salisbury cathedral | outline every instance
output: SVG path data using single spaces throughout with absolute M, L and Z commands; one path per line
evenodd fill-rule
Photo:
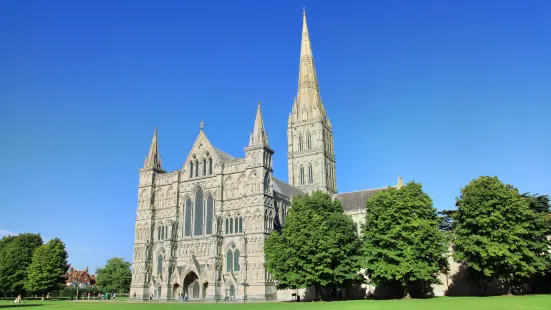
M 210 143 L 201 123 L 200 131 L 181 169 L 170 172 L 163 171 L 155 130 L 149 151 L 140 174 L 130 297 L 139 300 L 172 300 L 186 294 L 190 299 L 248 299 L 265 300 L 290 299 L 290 292 L 276 290 L 275 282 L 265 268 L 264 243 L 270 232 L 284 224 L 292 197 L 319 190 L 332 194 L 343 203 L 344 209 L 358 224 L 363 221 L 366 199 L 383 188 L 341 194 L 337 193 L 336 164 L 331 123 L 321 100 L 305 14 L 303 20 L 298 89 L 288 120 L 288 183 L 276 178 L 272 166 L 273 150 L 270 146 L 259 103 L 253 128 L 242 158 L 235 158 L 218 149 Z

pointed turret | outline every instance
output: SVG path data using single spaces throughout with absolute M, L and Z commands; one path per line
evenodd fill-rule
M 144 162 L 144 169 L 157 169 L 161 170 L 162 169 L 162 165 L 160 156 L 158 151 L 157 132 L 157 128 L 155 127 L 154 133 L 151 144 L 149 152 Z
M 398 176 L 397 190 L 398 189 L 399 189 L 403 187 L 404 185 L 404 184 L 403 180 L 401 176 Z
M 261 111 L 260 102 L 258 100 L 258 104 L 256 117 L 253 132 L 252 130 L 252 135 L 249 142 L 249 147 L 256 146 L 268 146 L 268 138 L 264 125 Z

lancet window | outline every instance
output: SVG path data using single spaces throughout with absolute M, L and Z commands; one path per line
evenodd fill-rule
M 236 272 L 240 271 L 240 263 L 239 265 L 240 252 L 237 248 L 236 250 L 235 244 L 232 244 L 230 248 L 228 250 L 226 254 L 226 271 L 229 272 Z

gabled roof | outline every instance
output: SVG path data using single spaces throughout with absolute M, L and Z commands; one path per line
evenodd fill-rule
M 305 193 L 298 189 L 286 183 L 285 182 L 274 177 L 273 180 L 273 189 L 274 191 L 289 197 L 304 195 Z
M 334 198 L 340 201 L 343 205 L 344 211 L 347 212 L 353 211 L 364 210 L 366 206 L 366 201 L 371 197 L 388 188 L 384 188 L 370 189 L 352 192 L 336 194 L 335 193 Z
M 214 150 L 222 161 L 228 161 L 236 159 L 236 158 L 232 156 L 227 153 L 224 152 L 217 148 L 213 147 Z

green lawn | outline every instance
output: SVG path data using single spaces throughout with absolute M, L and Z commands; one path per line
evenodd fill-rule
M 424 300 L 397 300 L 379 301 L 369 300 L 334 302 L 320 302 L 314 303 L 302 302 L 298 303 L 294 302 L 284 303 L 279 302 L 261 303 L 249 303 L 245 304 L 230 302 L 216 304 L 210 303 L 188 303 L 184 304 L 176 303 L 128 303 L 123 301 L 115 302 L 75 302 L 65 301 L 51 302 L 29 301 L 19 305 L 10 304 L 6 301 L 0 301 L 0 309 L 13 309 L 22 307 L 28 310 L 45 310 L 68 309 L 95 310 L 105 309 L 120 310 L 132 309 L 170 310 L 174 309 L 199 310 L 227 310 L 248 309 L 269 310 L 282 309 L 289 310 L 298 309 L 333 310 L 384 310 L 388 309 L 429 310 L 460 310 L 490 310 L 494 309 L 499 310 L 517 309 L 528 310 L 551 310 L 551 295 L 535 295 L 533 296 L 473 297 L 443 297 Z M 28 307 L 32 305 L 38 307 Z

